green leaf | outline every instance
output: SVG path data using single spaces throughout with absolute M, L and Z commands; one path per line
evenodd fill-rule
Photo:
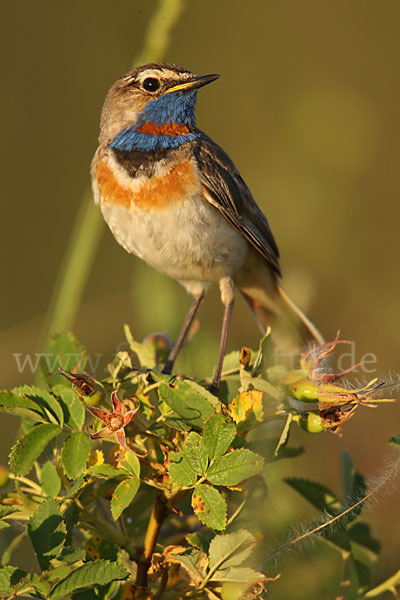
M 263 461 L 262 457 L 249 450 L 241 448 L 228 453 L 223 456 L 218 458 L 212 463 L 207 472 L 207 479 L 215 485 L 235 486 L 240 482 L 261 472 L 263 465 Z
M 133 453 L 126 452 L 125 456 L 125 460 L 121 463 L 121 467 L 125 469 L 130 473 L 135 476 L 138 477 L 140 476 L 140 463 L 136 455 L 132 454 Z
M 328 511 L 326 512 L 339 511 L 341 508 L 341 504 L 331 490 L 320 483 L 305 479 L 288 477 L 283 480 L 317 509 L 321 511 Z
M 79 517 L 79 511 L 75 502 L 72 501 L 64 504 L 64 508 L 61 514 L 64 522 L 66 526 L 67 535 L 66 540 L 66 544 L 72 544 L 73 529 L 78 521 Z
M 235 350 L 229 353 L 224 356 L 223 364 L 222 369 L 222 377 L 227 373 L 235 372 L 235 371 L 239 372 L 240 364 L 239 360 L 240 358 L 240 351 Z
M 101 478 L 106 478 L 122 476 L 126 476 L 126 471 L 122 469 L 118 469 L 115 467 L 107 463 L 99 465 L 95 465 L 88 468 L 87 472 L 91 475 Z
M 43 490 L 46 495 L 53 497 L 53 498 L 59 494 L 61 487 L 61 481 L 59 477 L 56 469 L 52 462 L 46 462 L 42 469 L 41 474 L 40 480 Z
M 22 578 L 26 576 L 26 572 L 18 568 L 11 566 L 7 566 L 0 569 L 0 593 L 2 594 L 11 592 L 13 587 L 20 582 Z
M 395 435 L 390 438 L 388 443 L 391 445 L 396 446 L 400 446 L 400 435 Z
M 58 424 L 62 426 L 64 421 L 64 417 L 62 409 L 59 403 L 54 396 L 53 396 L 47 391 L 37 387 L 27 385 L 12 389 L 13 393 L 27 398 L 34 402 L 41 407 L 48 421 L 58 425 Z
M 343 493 L 343 505 L 345 509 L 360 500 L 367 492 L 366 484 L 364 478 L 355 469 L 350 453 L 344 450 L 341 454 L 342 477 Z M 363 504 L 360 505 L 348 513 L 346 515 L 346 520 L 351 521 L 358 517 L 363 508 Z
M 124 333 L 130 348 L 137 356 L 138 359 L 141 366 L 149 369 L 153 369 L 157 365 L 156 356 L 156 352 L 154 346 L 149 345 L 140 343 L 134 340 L 132 333 L 128 325 L 126 323 L 124 326 Z
M 211 536 L 211 532 L 200 533 L 202 532 L 193 532 L 193 533 L 186 535 L 186 539 L 189 544 L 193 546 L 208 554 L 210 544 Z
M 34 573 L 30 573 L 25 579 L 25 583 L 33 587 L 46 599 L 50 590 L 50 584 L 46 581 L 42 580 L 38 574 Z
M 376 539 L 372 537 L 371 530 L 369 524 L 359 521 L 349 526 L 348 533 L 350 538 L 352 542 L 354 542 L 367 549 L 375 556 L 379 555 L 380 547 L 380 542 Z
M 233 422 L 221 414 L 217 415 L 214 415 L 207 419 L 203 427 L 203 439 L 205 448 L 210 459 L 223 455 L 231 444 L 236 435 L 236 428 Z
M 76 569 L 62 581 L 55 585 L 51 591 L 49 598 L 52 600 L 66 596 L 75 590 L 94 586 L 103 585 L 115 580 L 121 580 L 126 579 L 129 575 L 128 571 L 117 563 L 106 560 L 97 560 L 81 566 Z
M 192 506 L 195 513 L 200 520 L 211 529 L 220 530 L 224 529 L 226 525 L 226 520 L 227 506 L 224 499 L 218 490 L 207 484 L 200 484 L 194 489 L 192 497 Z
M 50 498 L 42 503 L 36 512 L 28 522 L 28 533 L 38 559 L 39 564 L 42 570 L 48 569 L 50 565 L 50 559 L 57 557 L 61 551 L 65 542 L 66 536 L 66 526 L 62 519 L 58 505 L 55 500 Z
M 140 484 L 140 480 L 136 477 L 126 479 L 119 484 L 115 489 L 112 496 L 111 503 L 111 512 L 114 520 L 116 521 L 121 515 L 124 510 L 129 506 L 136 494 L 139 488 Z
M 180 485 L 189 486 L 193 485 L 197 480 L 197 475 L 187 460 L 185 456 L 182 452 L 172 452 L 169 456 L 171 462 L 168 468 L 169 474 L 172 479 L 176 483 Z
M 219 569 L 225 569 L 241 565 L 248 557 L 255 546 L 256 541 L 253 535 L 244 529 L 241 529 L 235 532 L 223 535 L 218 535 L 214 537 L 210 544 L 209 551 L 209 555 L 210 561 L 209 565 L 210 569 L 218 568 Z
M 10 454 L 9 463 L 11 469 L 14 474 L 18 476 L 25 476 L 31 469 L 35 461 L 40 455 L 50 441 L 63 431 L 58 426 L 51 424 L 39 424 L 28 433 L 19 439 L 12 449 Z
M 19 508 L 14 506 L 0 505 L 0 519 L 3 519 L 20 510 Z
M 59 560 L 64 562 L 68 564 L 72 564 L 72 563 L 84 560 L 86 556 L 86 552 L 83 548 L 79 548 L 68 546 L 63 548 L 61 553 L 59 557 Z
M 65 440 L 62 450 L 61 457 L 61 461 L 65 474 L 71 479 L 76 479 L 78 475 L 82 472 L 86 465 L 91 449 L 91 442 L 88 436 L 81 432 L 74 432 Z
M 75 393 L 71 387 L 64 384 L 58 384 L 52 387 L 52 393 L 59 399 L 64 415 L 65 424 L 72 429 L 77 430 L 81 430 L 85 420 L 85 409 L 83 404 L 76 393 Z
M 218 404 L 218 400 L 206 390 L 193 382 L 187 380 L 183 381 L 179 381 L 175 379 L 171 384 L 162 383 L 159 388 L 159 396 L 183 421 L 195 429 L 201 429 L 202 425 L 206 419 L 215 413 L 215 409 Z
M 65 384 L 65 378 L 60 374 L 58 374 L 58 369 L 61 367 L 66 370 L 71 371 L 77 366 L 82 356 L 80 371 L 83 369 L 86 359 L 86 353 L 82 345 L 79 341 L 72 333 L 66 332 L 54 335 L 50 340 L 45 354 L 41 357 L 39 365 L 42 376 L 48 385 L 52 387 L 58 384 Z
M 206 471 L 208 463 L 206 450 L 205 450 L 202 437 L 198 433 L 192 432 L 186 437 L 183 447 L 183 454 L 190 467 L 199 475 L 203 475 Z
M 17 394 L 13 392 L 4 391 L 0 391 L 0 412 L 4 412 L 9 414 L 27 418 L 44 423 L 48 421 L 42 407 L 28 398 Z
M 342 486 L 344 499 L 352 497 L 354 489 L 354 484 L 355 470 L 352 458 L 349 452 L 343 450 L 340 455 L 341 461 Z

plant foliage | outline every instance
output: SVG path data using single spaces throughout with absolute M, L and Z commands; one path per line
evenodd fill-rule
M 289 445 L 290 430 L 295 424 L 308 433 L 332 432 L 341 435 L 342 427 L 361 405 L 374 406 L 389 399 L 378 398 L 379 383 L 375 380 L 358 389 L 343 386 L 341 377 L 324 371 L 321 364 L 339 344 L 338 340 L 302 354 L 297 370 L 290 370 L 272 360 L 275 351 L 267 335 L 261 342 L 257 353 L 246 348 L 225 357 L 220 398 L 207 391 L 207 382 L 161 374 L 158 348 L 138 343 L 126 327 L 130 351 L 119 352 L 109 367 L 109 376 L 101 382 L 82 370 L 86 352 L 72 334 L 61 334 L 51 340 L 42 369 L 44 387 L 25 386 L 0 393 L 0 410 L 21 417 L 22 434 L 10 452 L 10 471 L 3 484 L 0 508 L 0 526 L 10 546 L 3 553 L 0 574 L 0 594 L 40 599 L 77 598 L 99 599 L 204 597 L 213 600 L 263 597 L 280 573 L 268 558 L 281 550 L 264 539 L 261 530 L 241 516 L 252 495 L 265 493 L 266 465 L 281 458 L 294 459 L 302 450 Z M 286 477 L 285 484 L 317 510 L 321 520 L 311 525 L 305 534 L 283 545 L 285 547 L 312 534 L 338 550 L 346 567 L 346 599 L 377 596 L 370 586 L 371 570 L 378 557 L 379 545 L 360 516 L 368 492 L 363 477 L 357 472 L 349 454 L 342 453 L 343 492 L 341 497 L 320 483 L 299 477 Z M 29 538 L 40 571 L 28 573 L 7 563 L 24 537 Z M 394 589 L 397 579 L 393 577 L 378 589 Z M 275 437 L 262 441 L 268 427 L 277 432 Z M 389 441 L 398 448 L 398 434 Z M 87 415 L 89 429 L 83 430 Z

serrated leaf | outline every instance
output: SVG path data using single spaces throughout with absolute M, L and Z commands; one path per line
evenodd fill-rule
M 50 600 L 54 600 L 67 595 L 76 590 L 93 586 L 103 585 L 112 581 L 126 579 L 129 575 L 128 571 L 117 563 L 106 560 L 98 560 L 81 566 L 76 569 L 62 581 L 56 584 L 51 591 L 49 596 Z
M 129 506 L 136 494 L 139 488 L 140 484 L 140 480 L 135 477 L 126 479 L 119 484 L 115 489 L 112 496 L 111 503 L 111 512 L 114 520 L 117 520 L 121 515 L 124 510 Z
M 38 559 L 39 564 L 42 570 L 48 569 L 50 565 L 50 560 L 58 556 L 62 549 L 66 539 L 66 526 L 62 519 L 58 505 L 55 500 L 50 498 L 42 503 L 36 512 L 28 522 L 28 533 Z
M 174 452 L 169 454 L 170 462 L 168 467 L 168 471 L 170 476 L 174 482 L 180 485 L 189 486 L 193 485 L 197 480 L 197 475 L 190 465 L 186 458 L 182 452 Z
M 171 553 L 173 552 L 167 554 L 167 558 L 168 562 L 178 564 L 186 571 L 186 576 L 190 581 L 191 585 L 197 587 L 200 585 L 204 578 L 201 571 L 198 567 L 200 553 L 196 550 L 191 551 L 193 552 L 183 554 Z
M 234 423 L 221 414 L 217 415 L 214 415 L 208 418 L 203 427 L 203 440 L 205 448 L 210 459 L 223 455 L 231 444 L 236 435 L 236 428 Z
M 211 529 L 222 530 L 226 527 L 226 520 L 227 506 L 225 501 L 218 490 L 207 484 L 200 484 L 195 489 L 193 493 L 191 502 L 194 512 L 201 521 Z
M 19 507 L 3 505 L 0 505 L 0 519 L 6 518 L 7 517 L 11 515 L 20 510 Z
M 206 471 L 208 463 L 206 450 L 205 450 L 202 437 L 198 433 L 192 432 L 186 437 L 183 447 L 183 455 L 192 469 L 199 475 L 203 475 Z
M 79 511 L 75 502 L 68 502 L 63 510 L 61 514 L 64 522 L 66 526 L 67 535 L 66 540 L 66 544 L 72 544 L 72 538 L 74 525 L 78 522 L 79 516 Z
M 215 485 L 235 486 L 243 480 L 260 473 L 263 467 L 263 461 L 262 457 L 249 450 L 241 448 L 228 453 L 223 456 L 218 458 L 210 466 L 207 472 L 207 479 Z
M 16 567 L 11 566 L 7 566 L 0 569 L 0 593 L 11 593 L 13 586 L 16 586 L 20 582 L 22 578 L 26 576 L 26 572 Z
M 8 391 L 0 391 L 0 412 L 4 412 L 9 414 L 27 418 L 44 423 L 49 421 L 44 413 L 43 408 L 28 398 Z
M 13 388 L 13 393 L 29 399 L 42 408 L 47 419 L 54 424 L 62 426 L 64 422 L 64 417 L 62 409 L 57 399 L 46 390 L 33 386 L 25 385 L 14 389 Z
M 316 508 L 321 511 L 325 511 L 329 512 L 333 511 L 337 511 L 341 509 L 341 504 L 331 490 L 323 485 L 317 482 L 305 479 L 289 477 L 283 480 L 289 485 L 305 499 L 309 502 Z
M 59 494 L 61 487 L 61 481 L 54 465 L 50 462 L 46 462 L 42 469 L 40 479 L 43 490 L 45 494 L 54 498 Z
M 248 531 L 241 529 L 235 532 L 227 534 L 215 536 L 211 542 L 209 547 L 210 569 L 218 568 L 219 569 L 225 569 L 239 566 L 248 558 L 255 546 L 256 541 L 253 535 Z
M 74 479 L 81 474 L 86 465 L 91 449 L 91 442 L 87 435 L 81 432 L 73 432 L 66 440 L 64 443 L 61 454 L 61 462 L 65 473 L 70 479 Z
M 65 424 L 72 429 L 81 430 L 85 420 L 85 409 L 83 404 L 76 393 L 75 393 L 71 387 L 64 384 L 58 384 L 52 387 L 52 393 L 58 398 L 63 411 Z
M 205 389 L 193 384 L 194 382 L 174 380 L 171 384 L 162 383 L 159 388 L 159 396 L 183 421 L 195 429 L 201 429 L 202 425 L 206 419 L 215 413 L 215 408 L 218 403 L 217 399 Z
M 51 424 L 39 424 L 25 435 L 19 439 L 12 449 L 10 454 L 9 463 L 11 469 L 14 474 L 18 476 L 25 476 L 31 469 L 34 463 L 51 440 L 56 436 L 62 432 L 62 429 L 55 425 Z
M 82 345 L 76 337 L 71 333 L 65 332 L 54 335 L 50 340 L 45 354 L 41 357 L 39 365 L 42 376 L 48 385 L 52 387 L 58 384 L 65 384 L 65 378 L 57 372 L 60 367 L 68 371 L 72 371 L 78 364 L 81 359 L 81 369 L 82 371 L 86 360 L 86 354 Z
M 216 571 L 210 581 L 218 581 L 222 583 L 226 583 L 230 582 L 237 583 L 245 583 L 249 585 L 249 586 L 257 581 L 265 580 L 265 574 L 258 572 L 251 568 L 247 567 L 235 567 L 229 569 Z

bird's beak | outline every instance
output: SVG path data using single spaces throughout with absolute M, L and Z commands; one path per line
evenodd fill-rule
M 163 94 L 166 94 L 177 91 L 189 91 L 197 89 L 214 81 L 219 78 L 219 74 L 208 74 L 210 75 L 199 76 L 189 81 L 182 83 L 176 85 L 166 90 Z

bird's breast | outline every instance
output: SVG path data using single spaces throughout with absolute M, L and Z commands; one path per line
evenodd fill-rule
M 92 175 L 97 199 L 103 204 L 122 206 L 128 209 L 134 206 L 143 211 L 156 210 L 165 210 L 168 206 L 182 202 L 196 191 L 199 185 L 194 163 L 189 159 L 174 162 L 160 161 L 160 164 L 155 166 L 154 173 L 151 177 L 144 175 L 135 178 L 129 175 L 123 167 L 109 154 L 94 161 Z
M 247 243 L 241 235 L 228 224 L 215 207 L 204 198 L 198 178 L 195 164 L 191 158 L 171 164 L 161 161 L 151 177 L 146 176 L 132 177 L 119 166 L 114 157 L 105 155 L 95 158 L 92 169 L 93 185 L 96 201 L 100 204 L 104 218 L 117 240 L 127 251 L 135 254 L 160 271 L 178 280 L 215 281 L 236 271 L 243 263 L 247 250 Z

